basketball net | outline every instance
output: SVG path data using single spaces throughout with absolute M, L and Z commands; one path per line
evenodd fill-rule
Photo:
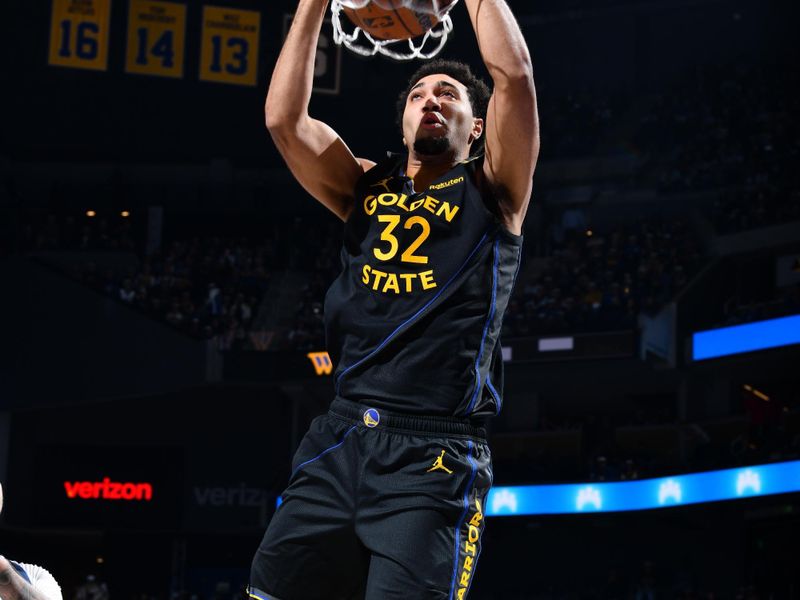
M 430 13 L 438 19 L 438 23 L 421 37 L 404 40 L 386 40 L 376 39 L 367 32 L 354 25 L 349 33 L 343 28 L 342 21 L 350 24 L 350 20 L 341 14 L 343 7 L 358 9 L 365 7 L 372 2 L 388 11 L 397 7 L 384 0 L 332 0 L 331 5 L 334 42 L 338 45 L 343 45 L 359 55 L 370 57 L 380 53 L 395 60 L 404 61 L 415 59 L 431 59 L 442 50 L 452 29 L 452 21 L 448 13 L 456 2 L 448 0 L 403 0 L 403 7 Z

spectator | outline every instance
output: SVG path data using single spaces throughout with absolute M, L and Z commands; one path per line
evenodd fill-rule
M 53 576 L 45 569 L 37 565 L 26 563 L 18 563 L 10 560 L 0 555 L 0 597 L 4 600 L 63 600 L 60 587 Z M 2 511 L 3 499 L 2 485 L 0 485 L 0 512 Z

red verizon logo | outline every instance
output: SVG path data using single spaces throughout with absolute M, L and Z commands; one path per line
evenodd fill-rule
M 68 498 L 136 501 L 150 501 L 152 497 L 152 485 L 147 483 L 113 482 L 107 477 L 100 482 L 81 481 L 69 482 L 64 482 L 65 491 Z

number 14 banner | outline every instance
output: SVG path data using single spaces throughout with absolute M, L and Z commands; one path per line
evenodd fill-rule
M 128 40 L 126 56 L 126 72 L 180 78 L 183 74 L 186 15 L 186 6 L 182 4 L 149 0 L 130 0 L 130 5 L 128 24 Z

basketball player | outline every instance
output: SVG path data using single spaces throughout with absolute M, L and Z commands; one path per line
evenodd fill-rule
M 343 270 L 325 297 L 327 348 L 335 364 L 335 396 L 328 414 L 315 419 L 295 455 L 288 486 L 253 561 L 249 593 L 256 600 L 368 599 L 466 599 L 480 557 L 486 495 L 492 483 L 491 461 L 482 424 L 502 408 L 502 360 L 498 335 L 519 262 L 523 227 L 539 146 L 537 106 L 529 50 L 505 0 L 464 0 L 486 65 L 495 85 L 492 93 L 461 63 L 438 61 L 423 64 L 402 95 L 399 116 L 406 153 L 377 163 L 355 156 L 332 128 L 308 115 L 318 34 L 327 9 L 327 0 L 300 0 L 294 21 L 275 68 L 266 101 L 266 125 L 290 169 L 307 191 L 344 221 Z M 351 127 L 370 128 L 358 106 L 353 106 Z
M 10 561 L 0 554 L 0 600 L 62 600 L 61 588 L 50 573 L 41 567 L 35 565 Z M 3 500 L 2 487 L 0 484 L 0 513 L 2 510 Z

